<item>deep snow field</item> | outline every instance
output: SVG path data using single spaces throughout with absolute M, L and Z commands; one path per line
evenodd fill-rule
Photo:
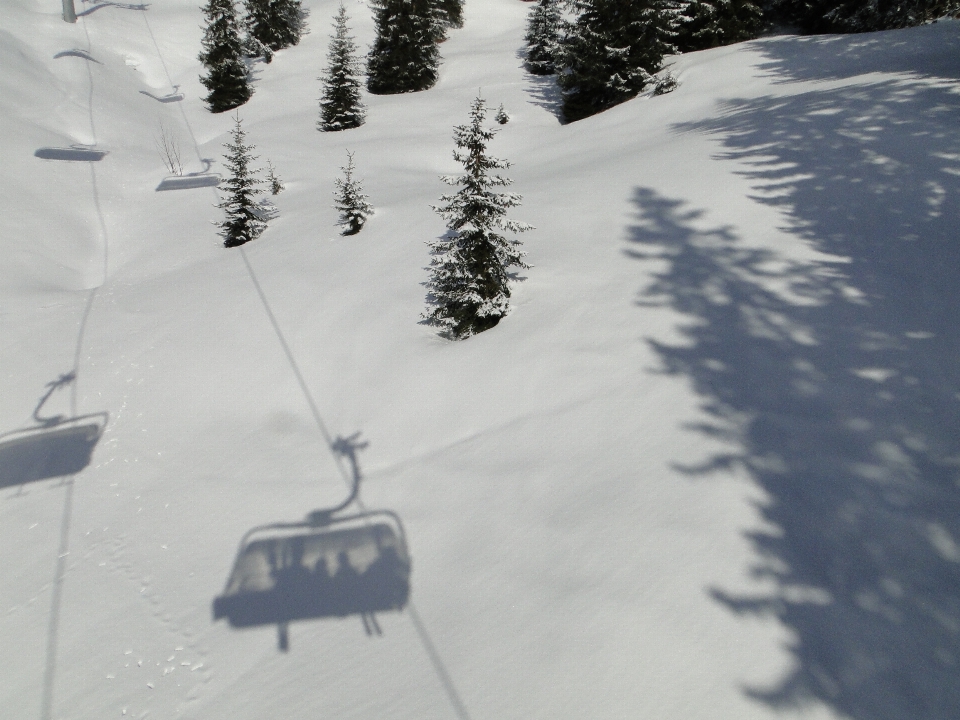
M 366 98 L 368 123 L 340 134 L 316 131 L 317 99 L 336 0 L 307 0 L 309 35 L 256 70 L 255 95 L 240 111 L 248 138 L 287 184 L 266 234 L 241 250 L 225 250 L 212 223 L 220 217 L 215 188 L 156 191 L 167 175 L 154 145 L 162 124 L 182 145 L 187 173 L 220 172 L 232 114 L 212 115 L 201 104 L 199 0 L 77 3 L 78 23 L 63 23 L 57 0 L 0 2 L 0 433 L 27 430 L 46 385 L 73 369 L 78 379 L 49 398 L 43 414 L 110 414 L 89 466 L 72 476 L 0 484 L 0 718 L 297 720 L 310 718 L 751 720 L 760 718 L 955 719 L 960 711 L 960 336 L 960 26 L 956 21 L 861 36 L 775 37 L 668 59 L 681 86 L 668 96 L 639 98 L 575 125 L 561 126 L 553 81 L 525 73 L 520 52 L 528 4 L 515 0 L 466 0 L 464 28 L 449 33 L 438 85 L 424 93 Z M 413 563 L 411 604 L 404 611 L 378 615 L 383 637 L 367 636 L 357 616 L 292 623 L 289 652 L 279 652 L 274 628 L 238 630 L 210 616 L 244 532 L 265 522 L 294 521 L 343 497 L 345 471 L 326 441 L 358 432 L 370 445 L 359 452 L 364 506 L 394 510 L 406 526 Z M 494 111 L 502 102 L 512 119 L 489 146 L 525 201 L 510 216 L 537 226 L 522 237 L 532 267 L 514 287 L 514 310 L 496 329 L 452 343 L 422 323 L 429 241 L 445 231 L 431 207 L 448 188 L 437 177 L 457 172 L 451 135 L 479 90 Z M 339 236 L 331 194 L 349 148 L 377 213 L 358 236 Z M 363 2 L 348 0 L 352 29 L 362 50 L 372 41 L 372 16 Z M 98 162 L 62 160 L 71 145 L 107 151 Z

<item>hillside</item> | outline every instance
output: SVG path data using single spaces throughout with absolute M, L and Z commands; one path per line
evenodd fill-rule
M 77 380 L 51 395 L 40 416 L 108 414 L 90 464 L 72 476 L 0 481 L 0 718 L 440 719 L 594 718 L 947 720 L 960 704 L 960 303 L 958 22 L 855 36 L 777 36 L 669 59 L 680 87 L 662 98 L 641 97 L 581 122 L 561 126 L 553 81 L 525 73 L 520 52 L 528 4 L 512 0 L 467 0 L 464 25 L 442 45 L 441 81 L 426 93 L 370 97 L 366 125 L 337 134 L 316 131 L 317 101 L 336 1 L 308 0 L 310 34 L 256 70 L 255 95 L 239 112 L 249 139 L 287 184 L 266 234 L 239 250 L 220 245 L 215 187 L 157 191 L 167 174 L 154 145 L 163 125 L 182 145 L 187 173 L 220 173 L 232 116 L 204 111 L 197 59 L 202 23 L 197 0 L 78 3 L 79 22 L 67 25 L 51 0 L 9 0 L 0 5 L 0 183 L 0 440 L 41 434 L 31 414 L 50 383 L 73 371 Z M 292 623 L 289 652 L 278 652 L 275 628 L 238 630 L 210 616 L 245 532 L 266 522 L 293 521 L 343 498 L 349 467 L 328 442 L 360 432 L 363 506 L 393 510 L 403 520 L 413 560 L 411 603 L 404 611 L 376 615 L 384 635 L 368 637 L 357 616 Z M 431 206 L 448 189 L 438 176 L 456 173 L 452 136 L 478 92 L 512 116 L 490 145 L 524 200 L 511 216 L 537 227 L 522 236 L 531 267 L 514 287 L 513 312 L 492 331 L 452 343 L 418 321 L 424 305 L 428 242 L 445 230 Z M 331 192 L 350 149 L 376 212 L 359 236 L 340 237 Z M 369 8 L 354 0 L 346 6 L 361 49 L 374 39 Z M 79 147 L 99 157 L 72 161 Z

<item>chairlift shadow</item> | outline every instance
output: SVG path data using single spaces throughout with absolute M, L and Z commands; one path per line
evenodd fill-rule
M 374 613 L 403 610 L 409 600 L 411 563 L 402 522 L 397 514 L 389 510 L 361 511 L 340 515 L 357 498 L 361 476 L 355 452 L 367 444 L 355 442 L 358 434 L 348 438 L 338 438 L 333 447 L 351 462 L 354 482 L 349 497 L 335 507 L 311 512 L 303 522 L 269 524 L 253 528 L 243 536 L 233 568 L 223 593 L 213 600 L 213 620 L 225 618 L 235 629 L 277 624 L 279 650 L 289 649 L 289 623 L 293 621 L 360 615 L 367 636 L 383 634 Z
M 220 175 L 213 173 L 197 173 L 180 176 L 171 176 L 164 178 L 154 191 L 158 192 L 165 191 L 191 189 L 217 186 L 221 180 Z
M 33 414 L 37 425 L 0 434 L 0 489 L 41 480 L 77 474 L 90 464 L 93 451 L 105 428 L 109 417 L 107 412 L 94 413 L 68 417 L 61 415 L 42 418 L 39 414 L 43 406 L 55 390 L 66 386 L 75 379 L 74 373 L 69 373 L 48 384 L 48 390 L 39 402 Z
M 138 4 L 111 2 L 102 2 L 76 14 L 77 18 L 87 16 L 105 7 L 114 7 L 120 9 L 146 11 L 148 10 L 150 4 L 142 3 Z
M 179 102 L 183 100 L 185 96 L 183 92 L 178 90 L 179 85 L 174 87 L 174 92 L 161 96 L 155 95 L 147 90 L 140 90 L 139 93 L 147 96 L 161 103 L 165 103 Z
M 83 162 L 99 162 L 109 152 L 105 150 L 100 150 L 83 146 L 72 146 L 70 147 L 42 147 L 36 150 L 34 154 L 37 158 L 48 160 Z

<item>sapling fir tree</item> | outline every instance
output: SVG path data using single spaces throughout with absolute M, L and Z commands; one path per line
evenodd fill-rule
M 301 0 L 244 0 L 247 30 L 251 37 L 273 52 L 298 44 L 303 31 L 303 12 Z
M 257 157 L 252 155 L 255 146 L 246 144 L 240 118 L 238 114 L 235 119 L 235 126 L 231 134 L 231 141 L 226 144 L 227 152 L 224 156 L 229 177 L 221 181 L 220 186 L 226 197 L 216 206 L 225 211 L 225 219 L 217 224 L 226 247 L 235 247 L 258 238 L 266 227 L 266 223 L 262 218 L 262 211 L 254 198 L 263 192 L 258 186 L 264 181 L 257 177 L 257 169 L 250 167 Z
M 505 237 L 502 232 L 514 233 L 532 229 L 529 225 L 505 218 L 507 209 L 519 205 L 521 198 L 518 194 L 493 192 L 492 188 L 509 185 L 512 181 L 489 171 L 508 168 L 508 162 L 487 155 L 486 146 L 496 132 L 483 126 L 486 112 L 485 101 L 478 97 L 471 105 L 469 124 L 454 127 L 455 150 L 454 158 L 465 167 L 465 175 L 441 177 L 444 183 L 461 187 L 455 194 L 441 196 L 442 205 L 433 209 L 447 221 L 448 232 L 436 241 L 429 242 L 432 252 L 429 302 L 433 307 L 423 314 L 423 320 L 439 326 L 453 339 L 461 339 L 494 327 L 509 311 L 511 268 L 529 268 L 524 262 L 519 240 Z
M 335 203 L 334 207 L 339 211 L 339 225 L 343 227 L 342 235 L 354 235 L 360 231 L 368 218 L 373 213 L 373 209 L 368 200 L 368 196 L 363 193 L 360 181 L 353 178 L 354 167 L 353 160 L 354 154 L 347 151 L 348 161 L 346 166 L 341 167 L 345 177 L 336 179 Z
M 670 33 L 665 0 L 573 0 L 577 16 L 563 42 L 563 71 L 557 76 L 563 97 L 563 112 L 567 121 L 575 121 L 602 111 L 636 96 L 652 81 L 652 76 L 662 69 L 662 58 L 673 49 L 666 41 Z
M 421 91 L 432 87 L 438 78 L 439 56 L 438 43 L 443 35 L 443 24 L 434 0 L 373 0 L 376 37 L 367 58 L 367 88 L 373 94 L 390 94 Z
M 341 4 L 334 22 L 335 33 L 331 38 L 328 54 L 328 66 L 322 78 L 323 91 L 320 103 L 320 117 L 318 128 L 325 131 L 336 131 L 358 127 L 363 124 L 365 117 L 365 109 L 360 96 L 359 62 L 355 54 L 357 47 L 349 32 L 345 7 Z
M 266 182 L 270 189 L 272 195 L 277 195 L 285 189 L 284 185 L 277 174 L 270 160 L 268 158 L 268 168 Z
M 218 113 L 233 109 L 245 103 L 252 95 L 247 68 L 243 59 L 244 51 L 232 0 L 209 0 L 203 10 L 206 24 L 201 42 L 202 48 L 199 58 L 207 72 L 199 79 L 209 93 L 204 99 L 211 112 Z
M 532 74 L 547 75 L 555 73 L 557 69 L 557 60 L 564 22 L 561 13 L 558 0 L 539 0 L 529 14 L 525 39 L 527 47 L 526 67 Z

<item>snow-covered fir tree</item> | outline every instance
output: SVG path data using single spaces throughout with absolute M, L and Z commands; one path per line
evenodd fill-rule
M 272 195 L 277 195 L 285 189 L 284 185 L 277 174 L 270 160 L 268 160 L 268 169 L 266 182 L 269 186 Z
M 563 112 L 567 121 L 576 121 L 610 108 L 639 94 L 662 67 L 662 57 L 673 49 L 665 40 L 671 34 L 664 0 L 572 0 L 577 16 L 563 42 L 563 70 L 558 76 L 563 98 Z
M 209 0 L 203 11 L 206 22 L 201 42 L 202 51 L 198 57 L 207 72 L 199 79 L 209 92 L 204 99 L 211 112 L 218 113 L 233 109 L 245 103 L 252 95 L 247 68 L 243 59 L 244 52 L 234 6 L 232 0 Z
M 347 152 L 348 160 L 347 165 L 341 167 L 345 177 L 335 180 L 336 189 L 334 193 L 335 199 L 335 207 L 339 212 L 339 225 L 343 227 L 342 235 L 353 235 L 360 231 L 368 218 L 373 212 L 368 196 L 363 193 L 361 182 L 353 177 L 354 170 L 353 153 Z
M 462 28 L 464 20 L 463 15 L 463 0 L 437 0 L 437 7 L 439 11 L 441 20 L 446 27 L 451 28 Z
M 545 75 L 553 74 L 557 69 L 557 60 L 564 23 L 558 0 L 539 0 L 532 9 L 528 17 L 525 40 L 527 46 L 526 67 L 532 74 Z
M 244 0 L 246 15 L 245 23 L 247 31 L 251 37 L 273 52 L 298 44 L 303 31 L 303 11 L 301 0 Z
M 220 186 L 227 196 L 216 206 L 225 211 L 225 219 L 217 224 L 226 247 L 235 247 L 258 238 L 267 225 L 261 218 L 262 212 L 254 198 L 263 192 L 258 186 L 263 181 L 257 177 L 257 170 L 250 166 L 258 158 L 252 155 L 255 146 L 246 144 L 240 118 L 238 114 L 235 119 L 235 126 L 231 134 L 231 141 L 226 144 L 227 152 L 224 156 L 229 177 L 221 181 Z
M 320 105 L 320 118 L 317 128 L 327 131 L 336 131 L 358 127 L 364 123 L 365 109 L 360 96 L 360 68 L 356 53 L 357 47 L 349 32 L 347 25 L 348 18 L 345 7 L 341 4 L 334 22 L 335 33 L 331 38 L 328 54 L 328 65 L 322 77 L 323 89 Z
M 759 6 L 750 0 L 681 0 L 674 3 L 675 10 L 673 43 L 679 52 L 688 52 L 741 42 L 758 36 L 763 26 L 763 12 Z
M 529 268 L 524 262 L 519 240 L 505 237 L 502 232 L 516 233 L 531 229 L 529 225 L 505 218 L 507 209 L 520 205 L 521 196 L 513 193 L 496 193 L 491 188 L 510 185 L 512 181 L 489 171 L 508 168 L 509 162 L 487 156 L 486 145 L 496 135 L 494 130 L 483 126 L 486 113 L 485 101 L 478 97 L 471 105 L 469 124 L 454 127 L 455 150 L 454 158 L 464 166 L 465 175 L 441 177 L 444 183 L 461 187 L 455 194 L 441 196 L 442 205 L 433 209 L 447 221 L 448 232 L 440 239 L 428 243 L 432 250 L 429 304 L 433 307 L 423 314 L 423 320 L 439 326 L 453 339 L 461 339 L 494 327 L 509 311 L 511 268 Z
M 373 94 L 390 94 L 420 91 L 432 87 L 437 80 L 440 57 L 437 45 L 443 34 L 443 24 L 434 0 L 374 0 L 373 5 L 376 30 L 376 37 L 367 59 L 367 88 Z

